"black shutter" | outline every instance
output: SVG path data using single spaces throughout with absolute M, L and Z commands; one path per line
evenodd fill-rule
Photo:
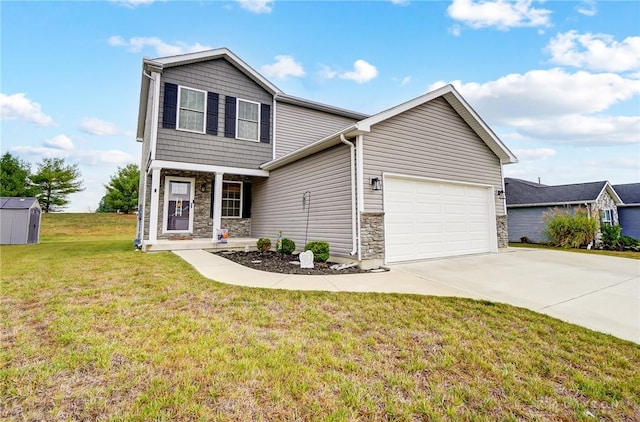
M 270 143 L 270 128 L 271 106 L 268 104 L 261 104 L 260 142 L 266 143 Z
M 243 187 L 242 213 L 241 218 L 251 218 L 251 210 L 252 188 L 252 183 L 248 182 L 244 182 Z
M 215 176 L 211 181 L 211 195 L 210 214 L 210 218 L 213 218 L 214 210 L 215 190 Z
M 177 106 L 178 89 L 178 85 L 166 82 L 165 81 L 164 88 L 164 94 L 163 117 L 163 128 L 169 128 L 174 129 L 176 128 Z
M 236 97 L 226 96 L 225 103 L 225 120 L 224 137 L 236 138 Z
M 217 93 L 209 92 L 207 94 L 207 111 L 206 134 L 217 135 L 218 129 L 218 116 L 219 96 Z

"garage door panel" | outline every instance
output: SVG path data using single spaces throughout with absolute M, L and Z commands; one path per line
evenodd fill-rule
M 387 177 L 385 181 L 384 193 L 385 211 L 385 253 L 387 262 L 394 262 L 477 253 L 490 252 L 496 235 L 491 232 L 493 214 L 492 197 L 489 193 L 489 188 L 442 182 L 433 182 Z

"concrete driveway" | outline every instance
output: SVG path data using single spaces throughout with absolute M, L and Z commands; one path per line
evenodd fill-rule
M 477 297 L 530 309 L 595 330 L 640 343 L 640 260 L 548 250 L 512 248 L 498 254 L 471 256 L 391 265 L 392 270 L 409 274 L 459 290 L 468 292 L 468 297 Z

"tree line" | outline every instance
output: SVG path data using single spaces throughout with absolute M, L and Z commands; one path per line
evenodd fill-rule
M 83 181 L 77 164 L 69 165 L 61 158 L 44 158 L 37 165 L 37 170 L 32 173 L 31 164 L 7 152 L 0 159 L 0 197 L 36 197 L 45 213 L 64 210 L 69 203 L 68 196 L 73 193 L 84 191 Z M 98 204 L 97 212 L 115 212 L 130 213 L 137 210 L 139 173 L 138 165 L 130 164 L 122 168 L 118 167 L 117 173 L 111 176 L 108 184 L 104 185 L 106 192 Z

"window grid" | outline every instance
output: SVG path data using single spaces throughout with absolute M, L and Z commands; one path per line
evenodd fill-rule
M 258 141 L 259 139 L 259 103 L 256 103 L 238 99 L 238 111 L 237 115 L 238 137 L 240 139 Z
M 242 182 L 223 182 L 222 202 L 221 217 L 241 218 L 242 200 Z
M 206 96 L 204 91 L 197 90 L 183 87 L 180 87 L 179 96 L 179 108 L 178 129 L 183 130 L 204 133 Z

